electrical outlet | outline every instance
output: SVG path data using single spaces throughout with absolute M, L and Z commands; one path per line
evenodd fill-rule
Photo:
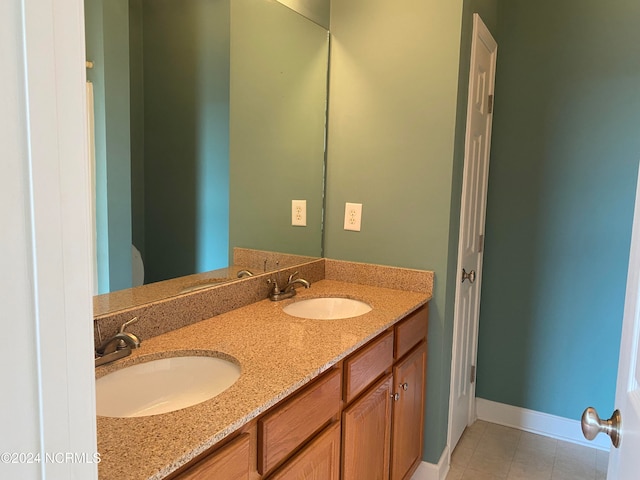
M 362 204 L 356 203 L 346 203 L 345 209 L 344 226 L 344 230 L 357 231 L 361 231 Z
M 292 200 L 292 226 L 306 226 L 306 200 Z

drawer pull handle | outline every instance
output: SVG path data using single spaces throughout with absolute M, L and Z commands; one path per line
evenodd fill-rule
M 398 401 L 400 397 L 399 393 L 393 393 L 390 395 L 391 397 L 394 401 Z
M 407 391 L 409 386 L 408 383 L 405 382 L 400 385 L 403 390 L 406 391 Z

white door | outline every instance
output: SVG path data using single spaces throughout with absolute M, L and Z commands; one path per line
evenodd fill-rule
M 454 328 L 449 417 L 449 448 L 453 450 L 464 430 L 475 418 L 475 370 L 481 279 L 486 202 L 492 121 L 492 108 L 497 48 L 497 44 L 477 13 L 474 16 L 467 115 L 467 121 L 458 254 L 458 282 L 455 295 Z
M 636 198 L 628 273 L 621 340 L 616 393 L 616 407 L 620 413 L 621 423 L 619 448 L 611 448 L 609 460 L 608 480 L 638 480 L 640 470 L 640 409 L 640 361 L 639 357 L 640 347 L 640 178 L 639 176 Z M 588 417 L 586 410 L 583 419 L 583 430 L 588 439 L 592 439 L 598 429 L 615 432 L 614 416 L 609 420 L 598 422 L 595 416 Z M 588 436 L 589 430 L 593 436 Z

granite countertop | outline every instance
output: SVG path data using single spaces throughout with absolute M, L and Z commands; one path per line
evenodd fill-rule
M 145 417 L 129 418 L 97 417 L 98 451 L 101 456 L 99 475 L 100 480 L 127 479 L 136 480 L 161 479 L 268 409 L 408 314 L 430 300 L 427 294 L 322 279 L 307 290 L 299 289 L 296 298 L 273 303 L 267 299 L 143 341 L 142 346 L 129 357 L 97 369 L 95 375 L 100 376 L 113 370 L 148 359 L 192 353 L 216 355 L 220 353 L 234 358 L 241 364 L 241 375 L 237 382 L 224 392 L 207 401 L 178 411 Z M 370 304 L 374 310 L 360 317 L 338 320 L 311 320 L 292 317 L 281 311 L 285 305 L 303 298 L 339 296 L 357 299 Z

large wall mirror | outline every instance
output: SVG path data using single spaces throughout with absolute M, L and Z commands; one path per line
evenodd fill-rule
M 129 288 L 137 281 L 134 274 L 137 251 L 143 262 L 145 284 L 227 267 L 234 246 L 318 257 L 322 255 L 322 222 L 329 39 L 327 28 L 317 24 L 328 18 L 328 1 L 223 0 L 85 0 L 87 59 L 93 63 L 86 76 L 91 85 L 94 140 L 96 235 L 98 294 Z M 292 200 L 307 200 L 306 227 L 292 226 Z M 282 3 L 309 5 L 326 4 L 312 21 Z

